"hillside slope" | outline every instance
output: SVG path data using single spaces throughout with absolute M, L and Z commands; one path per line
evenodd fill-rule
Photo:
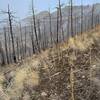
M 69 39 L 69 41 L 65 41 L 65 43 L 60 44 L 41 53 L 42 54 L 34 55 L 30 58 L 25 59 L 23 62 L 19 62 L 18 64 L 14 64 L 5 66 L 1 66 L 0 71 L 0 100 L 100 100 L 100 26 L 99 26 L 95 28 L 95 29 L 78 36 Z

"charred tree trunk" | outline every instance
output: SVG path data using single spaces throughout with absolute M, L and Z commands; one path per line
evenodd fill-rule
M 82 0 L 81 1 L 81 35 L 83 32 L 83 5 Z
M 9 4 L 8 6 L 8 15 L 9 21 L 10 31 L 12 42 L 13 55 L 13 59 L 16 64 L 16 56 L 15 52 L 14 39 L 12 27 L 12 22 L 11 13 L 9 8 Z
M 57 37 L 56 42 L 58 45 L 59 39 L 59 9 L 57 7 Z
M 20 39 L 21 43 L 20 48 L 20 55 L 22 60 L 24 57 L 23 49 L 24 50 L 23 44 L 23 40 L 22 29 L 21 23 L 19 23 L 20 25 Z
M 2 45 L 1 40 L 0 43 L 0 48 L 1 60 L 1 64 L 2 66 L 6 64 L 4 51 Z
M 4 32 L 5 44 L 5 48 L 6 54 L 7 64 L 11 63 L 9 61 L 8 51 L 7 40 L 6 28 L 4 26 Z
M 32 21 L 31 23 L 31 37 L 32 47 L 32 51 L 34 55 L 35 53 L 35 48 L 34 39 L 33 28 Z
M 9 31 L 9 26 L 8 28 L 8 41 L 9 53 L 9 62 L 12 63 L 12 57 L 11 44 L 11 39 Z
M 70 8 L 69 6 L 68 12 L 68 16 L 67 29 L 67 43 L 70 36 Z M 70 1 L 69 4 L 70 6 Z
M 40 24 L 40 20 L 38 18 L 38 37 L 40 49 L 41 49 L 41 31 Z
M 20 57 L 19 48 L 19 40 L 17 36 L 16 40 L 17 50 L 17 59 L 18 61 Z
M 38 52 L 40 52 L 40 50 L 38 38 L 36 26 L 35 13 L 33 4 L 33 0 L 32 1 L 32 11 L 33 17 L 34 29 L 36 41 Z
M 74 37 L 73 30 L 73 0 L 71 0 L 70 12 L 71 20 L 70 18 L 71 22 L 71 36 Z
M 49 8 L 49 24 L 50 28 L 49 26 L 50 32 L 51 43 L 51 47 L 53 44 L 53 38 L 52 31 L 52 27 L 51 16 L 51 12 Z
M 94 6 L 93 4 L 92 11 L 92 20 L 91 27 L 93 30 L 94 26 Z
M 59 1 L 59 8 L 60 20 L 60 33 L 61 31 L 63 42 L 64 40 L 64 35 L 62 23 L 62 8 L 60 0 Z
M 27 35 L 26 26 L 25 27 L 25 55 L 23 56 L 26 56 L 27 50 L 27 43 L 26 45 L 27 42 L 27 38 L 26 40 Z
M 47 47 L 47 39 L 46 34 L 45 21 L 45 17 L 43 20 L 43 24 L 44 28 L 43 29 L 44 36 L 43 40 L 44 39 L 43 43 L 44 47 L 43 45 L 44 49 L 44 51 Z

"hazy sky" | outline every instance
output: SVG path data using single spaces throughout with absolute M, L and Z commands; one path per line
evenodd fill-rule
M 15 12 L 17 13 L 15 14 L 16 16 L 21 18 L 25 18 L 25 16 L 28 16 L 31 8 L 31 0 L 0 0 L 0 10 L 7 10 L 7 6 L 9 2 L 10 6 L 10 8 Z M 34 0 L 35 8 L 37 13 L 38 12 L 44 10 L 48 10 L 49 7 L 51 7 L 52 11 L 56 8 L 54 7 L 57 6 L 58 0 Z M 83 3 L 86 4 L 99 3 L 100 1 L 100 0 L 83 0 Z M 61 0 L 61 3 L 64 3 L 65 5 L 69 3 L 67 2 L 70 0 Z M 79 4 L 81 0 L 73 0 L 74 2 Z

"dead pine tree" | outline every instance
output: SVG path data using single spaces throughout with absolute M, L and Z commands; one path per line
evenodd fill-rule
M 9 54 L 9 62 L 12 63 L 12 57 L 11 44 L 11 39 L 9 30 L 9 26 L 8 28 L 8 42 Z
M 62 6 L 64 5 L 61 5 L 61 1 L 59 0 L 58 0 L 59 4 L 59 14 L 60 18 L 59 16 L 60 20 L 60 24 L 59 22 L 60 26 L 60 31 L 62 35 L 62 39 L 61 42 L 63 40 L 64 42 L 64 34 L 63 27 L 62 23 L 63 25 L 62 20 Z
M 92 17 L 91 15 L 92 18 L 91 27 L 93 30 L 94 26 L 94 4 L 92 7 Z
M 7 64 L 9 64 L 10 63 L 8 53 L 8 48 L 7 41 L 7 37 L 6 28 L 4 26 L 4 32 L 5 44 L 5 48 L 6 54 Z
M 41 36 L 42 38 L 41 33 L 40 22 L 39 18 L 37 22 L 38 24 L 38 37 L 40 49 L 41 49 Z
M 26 30 L 27 30 L 25 25 L 25 54 L 24 56 L 26 57 L 27 51 L 27 37 L 26 39 L 27 35 L 27 31 Z
M 74 37 L 73 30 L 73 0 L 70 0 L 70 17 L 71 29 L 71 36 Z
M 36 24 L 35 12 L 34 7 L 33 0 L 32 1 L 32 16 L 34 25 L 34 29 L 36 41 L 37 48 L 39 53 L 40 53 L 40 48 L 39 44 L 37 31 Z
M 70 36 L 70 7 L 68 5 L 68 13 L 67 26 L 67 44 Z M 69 4 L 70 6 L 70 1 Z
M 11 10 L 10 12 L 9 4 L 8 6 L 8 11 L 6 12 L 7 11 L 3 11 L 4 14 L 8 14 L 9 26 L 10 33 L 12 42 L 12 47 L 13 55 L 12 53 L 14 63 L 16 63 L 16 56 L 15 51 L 14 38 L 12 26 L 12 22 L 13 16 Z
M 30 37 L 31 37 L 32 49 L 33 54 L 35 54 L 35 47 L 34 38 L 33 25 L 31 20 L 31 32 L 29 33 L 31 33 Z
M 56 44 L 60 43 L 59 42 L 59 8 L 57 7 L 56 6 L 57 10 L 57 31 Z
M 83 32 L 83 0 L 81 0 L 81 36 Z
M 22 60 L 24 56 L 23 50 L 24 48 L 23 44 L 23 40 L 22 29 L 21 22 L 19 22 L 20 34 L 20 40 L 21 42 L 20 45 L 21 43 L 20 48 L 20 54 Z
M 51 12 L 49 7 L 49 27 L 50 33 L 51 43 L 51 48 L 53 44 L 53 40 L 52 27 L 51 16 Z
M 0 42 L 0 51 L 1 59 L 1 63 L 2 67 L 4 65 L 6 65 L 5 56 L 4 52 L 1 41 Z
M 17 53 L 17 59 L 18 61 L 20 57 L 19 46 L 19 39 L 20 38 L 16 37 L 16 41 Z
M 44 51 L 47 47 L 47 42 L 46 29 L 45 22 L 45 18 L 43 18 L 43 40 L 44 38 L 43 43 Z

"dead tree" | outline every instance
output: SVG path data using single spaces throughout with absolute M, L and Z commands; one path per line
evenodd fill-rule
M 38 18 L 38 37 L 40 49 L 41 49 L 41 31 L 40 24 L 40 20 Z
M 35 53 L 35 47 L 34 38 L 33 29 L 33 25 L 31 21 L 31 37 L 32 47 L 32 51 L 34 55 Z
M 6 64 L 4 51 L 2 45 L 1 40 L 0 43 L 0 49 L 1 61 L 1 65 L 5 65 Z
M 53 44 L 53 38 L 52 31 L 52 27 L 51 16 L 51 12 L 49 8 L 49 24 L 50 28 L 49 26 L 50 32 L 51 43 L 51 47 Z
M 43 49 L 45 50 L 47 47 L 47 38 L 46 33 L 45 22 L 45 18 L 43 18 L 43 40 L 44 38 L 43 43 Z
M 71 29 L 71 36 L 74 37 L 73 30 L 73 0 L 70 0 L 71 3 L 70 8 L 70 16 L 72 17 L 70 17 Z
M 9 54 L 9 60 L 10 64 L 12 62 L 12 58 L 11 45 L 11 39 L 9 30 L 9 26 L 8 29 L 8 42 Z
M 7 38 L 6 28 L 4 26 L 4 32 L 5 44 L 5 48 L 6 54 L 7 64 L 11 63 L 9 61 L 8 51 Z
M 20 42 L 21 40 L 20 52 L 21 59 L 23 59 L 24 55 L 23 50 L 24 49 L 23 44 L 23 40 L 22 29 L 21 22 L 19 23 L 20 31 Z
M 27 42 L 27 38 L 26 40 L 27 35 L 26 26 L 25 27 L 25 55 L 23 56 L 26 56 L 27 50 L 27 43 L 26 45 Z
M 68 13 L 67 26 L 67 43 L 70 35 L 70 7 L 68 5 Z M 69 4 L 70 6 L 70 1 Z
M 57 6 L 57 35 L 56 42 L 58 45 L 59 41 L 59 8 Z
M 92 20 L 91 27 L 93 30 L 94 26 L 94 4 L 92 7 Z
M 17 59 L 18 61 L 20 57 L 19 46 L 19 39 L 20 38 L 16 37 L 16 41 L 17 49 Z
M 40 53 L 40 50 L 38 38 L 36 25 L 35 13 L 34 9 L 33 0 L 32 1 L 32 14 L 34 26 L 34 29 L 36 41 L 37 48 Z
M 12 41 L 12 45 L 13 55 L 13 59 L 16 64 L 16 56 L 15 52 L 14 39 L 12 27 L 12 14 L 9 8 L 9 4 L 8 6 L 8 13 L 7 11 L 9 21 L 10 31 Z
M 81 0 L 81 35 L 83 32 L 83 2 L 82 1 L 84 0 Z
M 61 31 L 63 42 L 64 40 L 64 34 L 62 24 L 62 8 L 63 4 L 62 6 L 60 0 L 59 1 L 59 8 L 60 20 L 60 33 Z

